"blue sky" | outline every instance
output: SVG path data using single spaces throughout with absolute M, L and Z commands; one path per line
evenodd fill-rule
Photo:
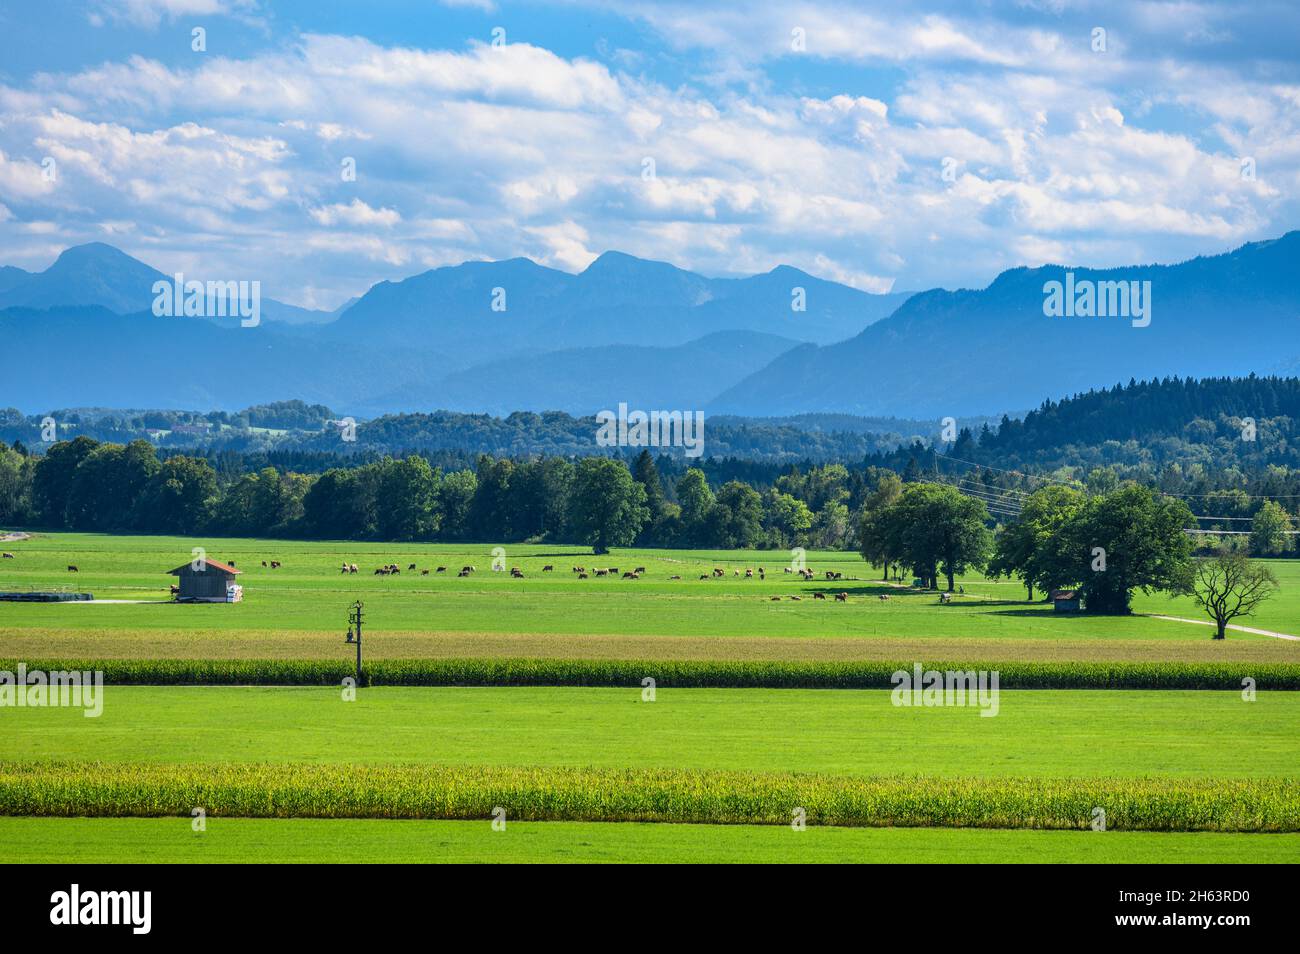
M 524 257 L 573 272 L 614 248 L 716 275 L 759 273 L 783 263 L 869 290 L 986 285 L 1003 268 L 1052 262 L 1097 266 L 1178 260 L 1285 233 L 1300 223 L 1300 6 L 1280 2 L 752 3 L 265 2 L 261 0 L 60 0 L 0 7 L 0 263 L 39 270 L 70 244 L 105 240 L 165 271 L 261 280 L 267 294 L 306 306 L 332 308 L 374 283 L 469 259 Z M 193 29 L 205 30 L 206 50 L 192 50 Z

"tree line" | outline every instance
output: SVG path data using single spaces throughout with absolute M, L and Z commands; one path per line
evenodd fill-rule
M 839 463 L 792 469 L 761 490 L 735 478 L 714 486 L 704 470 L 689 467 L 670 480 L 661 474 L 655 459 L 645 450 L 629 463 L 611 457 L 511 459 L 480 455 L 473 468 L 442 470 L 423 456 L 387 457 L 307 474 L 267 466 L 247 473 L 224 472 L 207 458 L 173 453 L 161 456 L 150 442 L 102 443 L 84 436 L 54 444 L 40 457 L 0 444 L 0 523 L 73 530 L 274 536 L 326 539 L 379 539 L 399 541 L 542 541 L 591 545 L 599 550 L 630 545 L 695 548 L 785 548 L 796 546 L 851 549 L 857 532 L 853 511 L 865 496 L 872 474 L 853 473 Z

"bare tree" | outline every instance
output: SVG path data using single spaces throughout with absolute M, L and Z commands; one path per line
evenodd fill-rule
M 1257 606 L 1271 596 L 1278 587 L 1277 580 L 1268 568 L 1251 560 L 1239 550 L 1224 549 L 1213 556 L 1197 560 L 1195 598 L 1217 625 L 1216 639 L 1224 639 L 1227 625 L 1234 618 L 1251 615 Z

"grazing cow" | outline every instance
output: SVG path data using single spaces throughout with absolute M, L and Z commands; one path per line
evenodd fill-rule
M 554 570 L 554 565 L 543 565 L 542 572 L 550 572 Z
M 793 601 L 800 601 L 802 598 L 796 595 L 793 595 L 788 598 Z
M 813 597 L 814 600 L 825 600 L 825 594 L 821 592 L 814 592 Z
M 421 576 L 425 576 L 429 575 L 430 571 L 428 569 L 423 569 L 421 572 Z
M 616 567 L 609 567 L 608 570 L 609 574 L 613 575 L 617 575 L 621 571 Z
M 78 566 L 74 565 L 67 565 L 67 572 L 79 572 Z
M 264 569 L 268 566 L 267 561 L 263 560 L 261 561 L 261 565 Z
M 793 570 L 789 567 L 785 567 L 784 569 L 784 573 L 787 574 L 792 574 Z
M 380 568 L 376 568 L 373 575 L 387 575 L 390 571 L 385 566 Z
M 847 602 L 848 595 L 847 592 L 841 592 L 835 594 L 835 601 L 840 602 Z
M 599 577 L 608 575 L 609 570 L 603 569 L 595 569 L 595 575 Z
M 770 596 L 770 601 L 780 601 L 782 597 L 778 596 L 772 596 L 771 598 Z
M 946 592 L 939 595 L 941 604 L 950 604 L 954 595 L 950 592 Z
M 472 572 L 473 572 L 474 568 L 468 565 L 463 567 L 462 566 L 461 575 L 467 575 Z
M 458 572 L 458 577 L 467 577 L 471 574 L 469 568 L 466 568 Z
M 282 565 L 280 561 L 276 561 L 272 560 L 270 564 L 270 568 L 280 568 Z
M 638 574 L 646 572 L 646 567 L 642 566 L 636 568 L 634 572 L 638 573 Z
M 4 551 L 3 556 L 4 559 L 15 559 L 15 555 L 13 553 L 5 552 Z
M 733 576 L 735 577 L 739 577 L 740 573 L 739 569 L 734 569 L 733 572 Z
M 707 580 L 711 577 L 707 574 L 701 574 L 699 578 L 701 580 Z
M 754 575 L 753 568 L 747 568 L 744 575 L 746 579 L 752 579 Z
M 759 576 L 760 580 L 765 580 L 765 573 L 764 569 L 760 567 L 758 573 L 759 571 Z
M 173 584 L 169 586 L 170 595 L 174 596 L 178 595 L 180 590 L 179 585 Z
M 415 563 L 411 563 L 408 567 L 408 571 L 413 571 L 417 569 L 417 565 Z
M 678 575 L 677 575 L 670 576 L 669 580 L 680 580 L 682 576 Z
M 520 569 L 516 568 L 512 568 L 510 574 L 512 578 L 524 579 L 524 575 Z
M 440 566 L 436 568 L 436 573 L 442 573 L 446 572 L 447 568 L 446 566 Z
M 622 576 L 623 579 L 635 579 L 639 578 L 637 573 L 629 571 L 623 573 Z
M 720 578 L 725 576 L 725 570 L 718 568 L 714 568 L 712 572 L 714 577 Z
M 878 598 L 882 601 L 888 601 L 891 597 L 887 594 L 880 594 Z
M 351 574 L 355 574 L 359 572 L 357 564 L 353 563 L 349 564 L 348 571 Z
M 348 567 L 345 563 L 340 570 L 341 574 L 347 574 L 349 571 Z
M 578 579 L 589 579 L 588 573 L 582 572 L 578 574 Z

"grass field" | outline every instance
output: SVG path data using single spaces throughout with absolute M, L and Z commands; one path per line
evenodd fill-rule
M 90 720 L 73 708 L 9 709 L 0 718 L 0 749 L 6 758 L 30 762 L 65 759 L 147 762 L 254 762 L 387 763 L 707 769 L 764 772 L 813 772 L 848 775 L 1043 776 L 1147 775 L 1240 777 L 1294 775 L 1300 765 L 1300 692 L 1262 693 L 1250 704 L 1235 692 L 1059 691 L 1002 691 L 997 717 L 984 717 L 974 708 L 898 708 L 885 690 L 659 690 L 653 703 L 640 701 L 640 688 L 369 688 L 349 704 L 336 689 L 194 687 L 107 687 L 103 716 Z
M 0 711 L 0 807 L 1 832 L 39 844 L 44 860 L 507 861 L 1295 861 L 1300 843 L 1300 827 L 1300 693 L 1184 689 L 1002 689 L 994 719 L 973 708 L 898 708 L 876 689 L 658 689 L 656 701 L 643 703 L 639 686 L 366 687 L 349 703 L 337 688 L 112 684 L 100 718 L 86 720 L 79 709 L 7 708 Z M 16 559 L 0 561 L 0 590 L 69 588 L 120 604 L 0 604 L 0 660 L 194 660 L 347 664 L 343 633 L 351 601 L 366 601 L 368 660 L 518 660 L 833 664 L 909 660 L 1125 668 L 1216 664 L 1300 666 L 1300 643 L 1238 632 L 1217 643 L 1208 628 L 1142 615 L 1202 616 L 1190 600 L 1138 595 L 1133 617 L 1063 616 L 1025 598 L 1019 584 L 968 577 L 955 604 L 883 581 L 853 553 L 808 553 L 813 582 L 782 573 L 786 554 L 628 550 L 598 559 L 578 548 L 508 546 L 506 564 L 523 568 L 524 580 L 490 571 L 493 548 L 50 534 L 4 544 Z M 194 546 L 243 569 L 244 603 L 178 606 L 168 602 L 166 570 L 189 560 Z M 1283 590 L 1245 625 L 1300 634 L 1300 562 L 1273 561 Z M 574 577 L 573 565 L 647 569 L 640 580 Z M 213 809 L 207 833 L 192 833 L 186 815 L 199 798 Z M 809 805 L 810 828 L 796 834 L 785 824 L 792 803 Z M 493 832 L 485 819 L 496 802 L 512 805 L 507 832 Z M 1084 828 L 1097 805 L 1105 805 L 1114 831 L 1036 830 Z M 391 562 L 404 568 L 399 577 L 374 576 L 373 568 Z M 20 817 L 82 815 L 171 815 L 167 818 Z M 744 568 L 762 566 L 767 580 L 743 579 Z M 358 563 L 359 575 L 340 575 L 342 562 Z M 479 568 L 469 579 L 454 575 L 466 563 Z M 847 592 L 847 604 L 813 597 Z
M 787 554 L 626 550 L 598 559 L 576 547 L 507 547 L 507 565 L 524 569 L 524 580 L 491 571 L 491 547 L 221 540 L 50 533 L 5 545 L 17 558 L 0 564 L 0 589 L 71 587 L 102 599 L 149 600 L 122 604 L 4 604 L 0 611 L 0 651 L 12 656 L 127 658 L 338 658 L 348 603 L 363 598 L 369 615 L 368 651 L 374 659 L 485 656 L 595 658 L 846 660 L 926 658 L 978 660 L 1209 661 L 1300 662 L 1300 643 L 1235 632 L 1224 642 L 1211 641 L 1209 628 L 1136 616 L 1124 618 L 1057 615 L 1043 603 L 1026 603 L 1019 584 L 964 577 L 965 597 L 940 608 L 936 594 L 913 592 L 879 582 L 877 573 L 854 554 L 810 552 L 809 568 L 843 572 L 843 582 L 803 581 L 782 572 Z M 168 603 L 166 570 L 186 561 L 197 544 L 214 558 L 238 561 L 246 596 L 242 604 L 182 606 Z M 1300 630 L 1300 562 L 1274 561 L 1283 589 L 1248 625 L 1288 632 Z M 1201 618 L 1190 600 L 1138 595 L 1136 611 Z M 573 565 L 648 569 L 640 580 L 575 579 Z M 404 568 L 401 577 L 374 577 L 372 568 L 393 561 Z M 769 572 L 764 581 L 733 576 L 734 570 L 762 566 Z M 816 593 L 848 592 L 848 603 L 813 599 Z M 447 574 L 405 572 L 411 562 L 422 568 L 449 567 Z M 363 572 L 342 577 L 337 568 L 344 561 L 357 563 Z M 724 579 L 698 579 L 715 566 L 727 570 Z M 453 575 L 462 564 L 479 567 L 469 579 Z M 261 560 L 284 562 L 279 570 L 262 569 Z
M 800 833 L 783 826 L 546 822 L 508 822 L 504 831 L 493 831 L 487 822 L 363 819 L 209 819 L 205 832 L 193 832 L 189 818 L 0 818 L 0 839 L 11 845 L 38 845 L 42 860 L 54 863 L 236 863 L 256 859 L 282 863 L 539 863 L 580 862 L 691 863 L 1293 863 L 1300 855 L 1300 834 L 1173 833 L 955 829 L 809 827 Z

